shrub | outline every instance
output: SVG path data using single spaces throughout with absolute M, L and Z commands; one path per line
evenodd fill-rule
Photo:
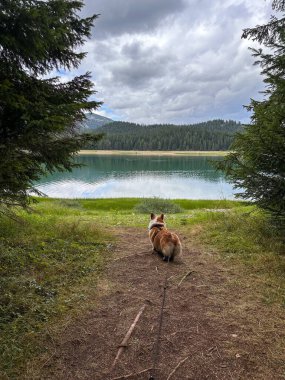
M 168 200 L 164 199 L 154 198 L 150 198 L 152 199 L 145 199 L 141 202 L 135 206 L 134 210 L 140 213 L 154 213 L 158 214 L 163 213 L 178 213 L 183 211 L 183 209 L 178 205 Z

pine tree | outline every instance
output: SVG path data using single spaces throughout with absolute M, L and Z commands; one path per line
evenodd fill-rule
M 260 65 L 266 86 L 263 101 L 251 100 L 248 110 L 252 112 L 251 123 L 245 127 L 244 132 L 238 134 L 232 146 L 234 152 L 227 156 L 220 167 L 224 170 L 227 176 L 233 183 L 235 187 L 241 189 L 240 197 L 252 200 L 262 208 L 268 211 L 276 218 L 280 217 L 285 220 L 285 15 L 279 18 L 272 16 L 268 24 L 244 30 L 242 38 L 250 38 L 264 45 L 266 49 L 251 49 L 256 60 L 255 64 Z M 281 12 L 285 12 L 285 0 L 274 0 L 273 9 Z
M 57 76 L 46 79 L 53 71 L 68 70 L 78 67 L 85 54 L 77 50 L 89 36 L 96 15 L 83 19 L 78 14 L 83 5 L 82 0 L 48 0 L 44 1 L 32 0 L 2 0 L 0 4 L 0 204 L 26 206 L 30 200 L 30 191 L 35 190 L 33 185 L 43 174 L 57 170 L 70 170 L 74 165 L 72 158 L 74 154 L 89 141 L 96 141 L 98 137 L 79 133 L 79 124 L 85 117 L 85 112 L 96 109 L 101 103 L 87 100 L 94 92 L 89 73 L 76 77 L 68 82 L 62 82 Z

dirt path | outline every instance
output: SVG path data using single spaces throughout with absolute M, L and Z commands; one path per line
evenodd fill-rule
M 162 298 L 162 287 L 166 273 L 170 277 L 164 314 L 158 375 L 155 379 L 166 380 L 173 369 L 183 360 L 187 358 L 169 379 L 174 380 L 189 379 L 193 380 L 216 379 L 220 380 L 283 379 L 285 374 L 281 341 L 284 336 L 284 325 L 282 321 L 282 311 L 277 308 L 274 313 L 276 317 L 272 323 L 272 309 L 260 302 L 258 295 L 253 292 L 248 283 L 244 287 L 243 274 L 233 268 L 227 267 L 215 255 L 195 247 L 193 239 L 183 236 L 184 256 L 180 262 L 166 264 L 157 256 L 151 254 L 149 241 L 145 230 L 127 228 L 114 231 L 118 237 L 118 243 L 114 260 L 110 263 L 104 280 L 101 286 L 108 285 L 100 299 L 98 308 L 68 327 L 56 344 L 56 352 L 43 369 L 41 379 L 78 379 L 107 380 L 131 373 L 135 374 L 152 366 L 153 347 L 156 338 L 158 317 Z M 147 299 L 149 304 L 137 325 L 126 349 L 113 372 L 108 374 L 119 345 L 141 307 Z M 149 379 L 149 372 L 129 377 L 127 379 Z M 178 286 L 179 281 L 190 270 L 195 271 Z

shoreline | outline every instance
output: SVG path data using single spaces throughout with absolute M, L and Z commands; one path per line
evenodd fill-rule
M 134 151 L 126 150 L 128 151 L 122 150 L 81 150 L 77 153 L 80 155 L 126 155 L 149 156 L 225 156 L 231 151 Z

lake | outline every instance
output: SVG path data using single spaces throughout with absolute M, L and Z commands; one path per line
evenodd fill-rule
M 185 156 L 145 156 L 105 155 L 76 156 L 75 162 L 85 165 L 80 168 L 76 168 L 71 172 L 55 173 L 44 178 L 36 184 L 37 188 L 48 196 L 60 198 L 101 198 L 124 197 L 159 197 L 173 199 L 177 198 L 192 199 L 234 199 L 234 191 L 232 185 L 227 182 L 221 172 L 216 172 L 209 160 L 216 161 L 221 160 L 221 157 Z

